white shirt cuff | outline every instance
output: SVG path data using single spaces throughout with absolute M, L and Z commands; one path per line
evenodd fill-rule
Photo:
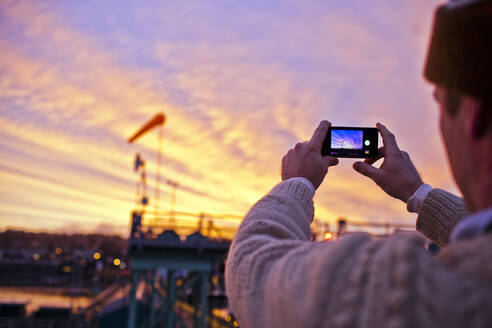
M 407 211 L 410 212 L 415 213 L 419 213 L 421 207 L 424 200 L 429 192 L 433 189 L 430 185 L 426 184 L 424 184 L 420 186 L 408 200 L 407 203 Z
M 315 189 L 312 183 L 307 179 L 303 177 L 296 177 L 288 179 L 288 181 L 298 181 L 304 183 L 311 191 L 314 196 L 316 190 Z

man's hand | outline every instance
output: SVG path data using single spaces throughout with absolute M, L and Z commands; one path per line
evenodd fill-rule
M 323 142 L 331 125 L 331 123 L 327 121 L 322 121 L 314 132 L 314 133 L 310 141 L 296 144 L 295 148 L 289 150 L 282 160 L 282 180 L 297 177 L 302 177 L 308 179 L 316 189 L 320 186 L 328 170 L 328 166 L 333 166 L 338 164 L 338 160 L 339 159 L 327 156 L 322 157 L 321 153 Z
M 399 199 L 406 203 L 413 194 L 423 183 L 418 172 L 410 159 L 409 154 L 399 149 L 394 135 L 384 126 L 378 122 L 377 127 L 382 137 L 384 146 L 379 149 L 379 156 L 376 158 L 367 159 L 363 162 L 358 162 L 354 163 L 353 168 L 358 172 L 370 178 L 389 195 Z M 372 166 L 372 164 L 381 158 L 385 158 L 379 169 Z

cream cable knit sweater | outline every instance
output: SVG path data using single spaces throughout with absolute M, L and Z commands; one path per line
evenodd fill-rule
M 492 234 L 464 242 L 446 245 L 452 228 L 467 211 L 460 199 L 441 190 L 432 190 L 423 204 L 416 227 L 424 234 L 431 237 L 444 248 L 438 257 L 433 257 L 424 248 L 422 238 L 416 234 L 406 233 L 375 241 L 365 234 L 349 235 L 337 242 L 310 242 L 310 225 L 314 213 L 312 193 L 301 181 L 286 181 L 278 185 L 251 209 L 241 224 L 231 246 L 226 265 L 226 287 L 231 309 L 236 316 L 241 327 L 371 327 L 492 327 Z

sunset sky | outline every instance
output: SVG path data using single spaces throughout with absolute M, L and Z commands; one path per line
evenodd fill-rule
M 293 1 L 0 1 L 0 230 L 10 227 L 34 230 L 99 232 L 127 234 L 137 177 L 132 168 L 135 152 L 141 152 L 147 161 L 149 184 L 153 188 L 158 131 L 153 131 L 134 144 L 127 144 L 126 139 L 157 112 L 163 111 L 168 118 L 163 131 L 163 176 L 179 182 L 176 209 L 189 212 L 225 213 L 243 215 L 253 203 L 280 181 L 280 161 L 285 152 L 297 142 L 308 139 L 320 120 L 328 119 L 335 125 L 374 126 L 379 120 L 395 133 L 401 148 L 407 150 L 427 183 L 456 192 L 446 161 L 437 127 L 437 108 L 431 96 L 432 86 L 423 80 L 422 71 L 434 9 L 440 1 L 360 1 L 309 0 Z M 356 220 L 413 222 L 415 215 L 407 213 L 403 202 L 388 197 L 370 181 L 354 172 L 351 165 L 355 160 L 345 159 L 330 171 L 315 198 L 316 217 L 331 223 L 341 216 Z M 161 208 L 169 209 L 170 187 L 162 185 Z

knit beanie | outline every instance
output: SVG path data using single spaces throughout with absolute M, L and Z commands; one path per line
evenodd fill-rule
M 460 92 L 479 99 L 488 100 L 492 99 L 492 0 L 454 0 L 438 7 L 435 14 L 433 30 L 424 72 L 426 79 L 437 85 Z

